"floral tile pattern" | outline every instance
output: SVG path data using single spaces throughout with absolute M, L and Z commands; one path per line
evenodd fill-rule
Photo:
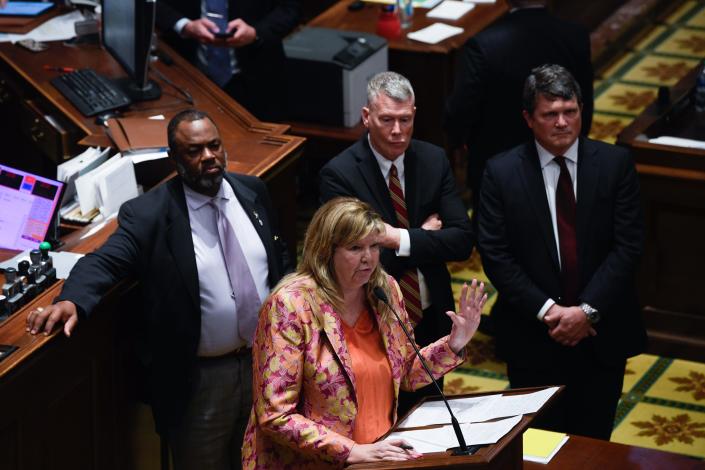
M 670 451 L 705 459 L 705 413 L 674 408 L 646 403 L 638 403 L 613 432 L 611 441 L 620 443 Z
M 693 68 L 698 65 L 698 61 L 694 59 L 669 57 L 652 54 L 644 57 L 620 78 L 626 81 L 659 86 L 664 85 L 670 86 L 674 85 Z
M 615 143 L 618 135 L 623 129 L 631 123 L 632 118 L 630 117 L 617 116 L 599 112 L 595 112 L 593 115 L 593 119 L 590 134 L 590 138 L 610 143 Z
M 702 406 L 705 411 L 705 364 L 682 360 L 674 360 L 670 365 L 648 391 L 647 396 L 655 398 Z
M 649 105 L 657 96 L 657 87 L 653 86 L 647 86 L 619 83 L 614 83 L 606 88 L 595 100 L 595 112 L 616 113 L 634 117 L 641 113 L 645 107 Z

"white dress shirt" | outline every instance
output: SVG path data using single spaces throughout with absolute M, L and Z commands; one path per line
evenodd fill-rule
M 553 160 L 557 155 L 552 154 L 537 142 L 535 142 L 540 162 L 551 219 L 558 257 L 560 266 L 560 245 L 557 224 L 556 201 L 556 190 L 560 173 L 560 166 Z M 573 190 L 577 200 L 577 179 L 578 139 L 568 148 L 563 156 L 573 184 Z M 542 320 L 547 310 L 557 302 L 549 298 L 538 312 L 537 316 L 539 320 Z
M 402 191 L 405 195 L 405 185 L 404 152 L 393 161 L 384 157 L 375 150 L 369 138 L 368 133 L 368 141 L 373 154 L 378 163 L 387 187 L 389 186 L 389 178 L 392 164 L 396 165 L 398 179 L 399 179 Z M 408 230 L 403 228 L 399 228 L 400 238 L 399 247 L 395 252 L 397 256 L 404 257 L 409 257 L 411 248 L 410 243 L 410 238 Z M 431 304 L 430 293 L 424 277 L 420 270 L 417 270 L 422 309 L 427 309 Z
M 252 344 L 253 338 L 241 338 L 238 333 L 238 319 L 236 302 L 232 295 L 232 288 L 225 265 L 225 261 L 216 223 L 216 209 L 209 204 L 212 199 L 221 198 L 227 201 L 225 205 L 226 216 L 235 231 L 254 281 L 260 300 L 264 301 L 269 292 L 267 255 L 263 243 L 234 193 L 232 187 L 224 180 L 215 198 L 201 194 L 184 185 L 184 189 L 188 211 L 198 275 L 201 309 L 201 332 L 197 355 L 202 356 L 216 356 L 228 353 L 239 347 Z

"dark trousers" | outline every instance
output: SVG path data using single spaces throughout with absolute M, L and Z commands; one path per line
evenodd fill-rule
M 244 73 L 240 73 L 233 76 L 230 81 L 223 86 L 223 90 L 257 118 L 263 121 L 280 121 L 286 119 L 286 97 L 283 86 L 270 88 L 264 87 L 256 77 L 248 75 Z
M 439 317 L 439 313 L 431 306 L 423 311 L 423 317 L 421 321 L 414 329 L 414 335 L 416 343 L 421 348 L 436 341 L 450 332 L 450 321 L 444 312 L 440 312 L 443 317 Z M 397 412 L 400 419 L 418 403 L 423 398 L 429 396 L 435 396 L 439 395 L 437 388 L 432 383 L 414 391 L 408 391 L 400 390 Z M 437 381 L 442 390 L 443 387 L 443 377 L 437 380 Z
M 565 385 L 563 392 L 531 425 L 534 427 L 602 439 L 609 440 L 613 428 L 617 404 L 621 395 L 626 361 L 622 360 L 617 364 L 606 365 L 599 362 L 585 350 L 574 348 L 562 358 L 547 357 L 540 363 L 530 367 L 519 367 L 508 361 L 507 368 L 511 388 L 517 388 L 547 385 Z
M 212 359 L 199 360 L 194 394 L 188 406 L 181 425 L 169 431 L 169 443 L 172 453 L 174 470 L 236 470 L 241 468 L 241 448 L 252 405 L 252 354 L 249 352 L 241 355 Z

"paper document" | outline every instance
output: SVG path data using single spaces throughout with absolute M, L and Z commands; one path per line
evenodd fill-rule
M 523 459 L 529 461 L 547 464 L 567 441 L 569 437 L 564 433 L 543 430 L 532 428 L 528 428 L 523 435 Z
M 508 395 L 504 395 L 496 402 L 492 408 L 484 418 L 488 419 L 534 413 L 538 411 L 558 389 L 558 387 L 553 387 L 538 391 L 526 394 Z
M 5 42 L 9 41 L 14 42 L 25 39 L 32 39 L 39 42 L 67 40 L 76 36 L 74 25 L 75 21 L 82 21 L 84 18 L 80 11 L 74 10 L 69 13 L 52 18 L 26 34 L 0 34 L 0 42 Z
M 125 202 L 138 196 L 138 191 L 133 162 L 127 158 L 122 158 L 113 165 L 104 171 L 101 176 L 97 181 L 98 189 L 98 206 L 103 216 L 107 218 L 118 211 L 121 205 Z
M 457 20 L 470 11 L 476 6 L 471 3 L 466 3 L 461 1 L 451 0 L 445 0 L 437 7 L 427 13 L 427 17 L 436 19 L 453 21 Z
M 701 149 L 705 150 L 705 141 L 689 139 L 682 138 L 669 136 L 662 136 L 658 137 L 649 139 L 649 143 L 681 147 Z
M 406 34 L 408 38 L 414 40 L 430 44 L 436 44 L 446 39 L 455 35 L 461 34 L 464 30 L 463 28 L 452 26 L 442 23 L 435 23 L 420 30 Z
M 485 416 L 491 414 L 491 408 L 503 397 L 499 394 L 467 398 L 448 399 L 449 404 L 459 422 L 483 421 Z M 443 401 L 429 401 L 424 403 L 417 408 L 404 420 L 398 426 L 399 429 L 426 426 L 436 424 L 445 424 L 450 423 L 450 417 L 447 409 Z
M 537 412 L 558 389 L 558 387 L 552 387 L 539 391 L 525 394 L 513 395 L 505 395 L 497 394 L 474 397 L 449 399 L 449 404 L 453 412 L 460 423 L 476 423 L 498 418 L 502 418 L 533 413 Z M 424 402 L 397 426 L 400 429 L 451 423 L 447 409 L 442 401 Z
M 447 425 L 437 428 L 394 432 L 384 440 L 403 439 L 409 442 L 418 453 L 442 452 L 449 448 L 458 446 L 458 441 L 451 425 Z M 515 427 L 521 421 L 522 415 L 491 422 L 466 424 L 459 426 L 467 445 L 477 445 L 494 444 Z

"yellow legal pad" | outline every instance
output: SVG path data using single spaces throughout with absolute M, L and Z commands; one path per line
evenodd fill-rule
M 565 433 L 542 430 L 533 428 L 528 428 L 523 435 L 523 459 L 544 464 L 548 463 L 569 438 Z

